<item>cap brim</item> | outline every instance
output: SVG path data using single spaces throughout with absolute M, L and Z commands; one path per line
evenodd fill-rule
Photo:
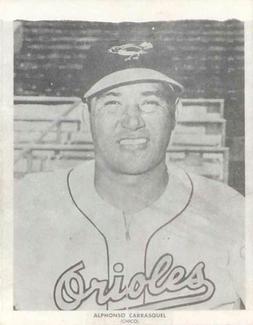
M 161 82 L 167 84 L 169 88 L 173 91 L 178 94 L 182 93 L 184 88 L 181 84 L 165 75 L 165 74 L 159 72 L 155 70 L 143 68 L 130 68 L 114 72 L 102 78 L 93 85 L 84 95 L 84 99 L 88 99 L 100 93 L 116 87 L 122 86 L 130 83 L 145 82 Z

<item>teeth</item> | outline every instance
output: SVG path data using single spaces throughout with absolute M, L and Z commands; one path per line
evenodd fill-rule
M 132 145 L 143 144 L 147 142 L 147 139 L 145 138 L 138 138 L 134 139 L 124 139 L 120 141 L 121 144 L 126 145 Z

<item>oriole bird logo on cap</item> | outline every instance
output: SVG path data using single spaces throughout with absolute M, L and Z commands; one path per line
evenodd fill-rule
M 131 44 L 131 43 L 118 46 L 114 46 L 109 49 L 108 48 L 108 52 L 115 54 L 122 55 L 120 56 L 125 56 L 127 57 L 123 60 L 125 61 L 134 60 L 138 60 L 140 56 L 146 53 L 149 49 L 153 48 L 153 47 L 152 43 L 148 42 L 144 42 L 139 45 Z

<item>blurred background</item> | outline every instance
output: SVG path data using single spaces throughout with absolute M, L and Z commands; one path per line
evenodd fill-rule
M 244 160 L 244 24 L 234 19 L 223 22 L 199 20 L 187 21 L 134 23 L 116 23 L 65 21 L 16 21 L 14 27 L 14 178 L 20 178 L 29 173 L 72 167 L 85 160 L 93 159 L 93 147 L 89 130 L 88 115 L 79 99 L 86 78 L 82 74 L 82 69 L 85 63 L 87 51 L 93 43 L 105 39 L 134 40 L 138 39 L 147 41 L 158 40 L 163 41 L 165 49 L 162 64 L 165 72 L 184 85 L 185 91 L 177 112 L 177 123 L 167 155 L 168 161 L 172 161 L 190 171 L 227 183 L 241 193 L 245 193 Z

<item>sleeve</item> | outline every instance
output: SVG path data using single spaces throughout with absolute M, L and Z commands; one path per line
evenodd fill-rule
M 31 209 L 32 205 L 28 198 L 31 196 L 32 186 L 31 182 L 29 181 L 29 177 L 23 179 L 16 181 L 15 185 L 14 198 L 14 309 L 19 310 L 24 308 L 26 298 L 25 295 L 25 288 L 29 288 L 28 271 L 28 266 L 30 262 L 28 256 L 32 254 L 29 254 L 27 257 L 29 235 L 29 231 L 28 222 L 31 211 L 29 213 L 29 206 Z
M 23 309 L 30 309 L 36 299 L 36 298 L 32 293 L 34 288 L 33 287 L 36 280 L 35 273 L 35 268 L 39 258 L 40 258 L 39 236 L 38 225 L 38 221 L 43 210 L 39 198 L 40 194 L 39 189 L 41 185 L 38 178 L 34 175 L 29 175 L 15 184 L 14 201 L 14 309 L 18 310 Z
M 51 302 L 47 297 L 48 290 L 47 286 L 51 279 L 46 272 L 50 272 L 49 267 L 53 250 L 58 248 L 52 246 L 52 242 L 55 238 L 57 230 L 59 208 L 66 199 L 66 176 L 67 170 L 61 170 L 56 172 L 30 174 L 15 184 L 14 201 L 14 308 L 18 310 L 30 310 L 51 309 Z
M 245 204 L 243 196 L 236 192 L 233 197 L 230 197 L 226 204 L 227 210 L 231 217 L 230 218 L 233 224 L 230 226 L 231 230 L 232 239 L 229 246 L 229 252 L 228 269 L 232 284 L 236 293 L 238 297 L 243 303 L 245 305 L 245 248 Z

